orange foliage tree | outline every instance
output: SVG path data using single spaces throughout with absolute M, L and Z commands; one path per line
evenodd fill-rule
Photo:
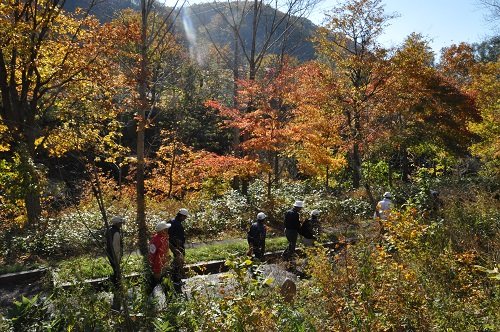
M 146 181 L 146 188 L 151 195 L 158 198 L 172 198 L 170 197 L 182 198 L 189 192 L 198 191 L 211 183 L 219 183 L 223 186 L 237 176 L 244 178 L 248 178 L 253 176 L 258 173 L 260 167 L 258 163 L 248 158 L 239 158 L 232 156 L 224 156 L 203 150 L 196 150 L 188 146 L 181 142 L 174 132 L 168 131 L 162 131 L 163 138 L 162 145 L 157 152 L 151 176 Z
M 387 84 L 391 87 L 391 93 L 386 95 L 387 109 L 384 116 L 380 117 L 377 126 L 384 129 L 386 135 L 375 148 L 392 163 L 399 166 L 402 174 L 402 180 L 408 181 L 410 173 L 410 164 L 416 164 L 416 159 L 425 159 L 429 164 L 438 165 L 446 167 L 446 159 L 464 154 L 473 136 L 466 128 L 467 121 L 477 121 L 477 113 L 475 108 L 473 96 L 459 85 L 466 80 L 465 75 L 451 76 L 449 71 L 438 71 L 433 64 L 434 55 L 427 43 L 419 34 L 411 34 L 391 59 L 392 74 Z M 459 71 L 464 72 L 463 68 Z
M 377 38 L 382 32 L 388 21 L 393 16 L 384 14 L 383 7 L 380 0 L 346 0 L 338 7 L 334 9 L 327 15 L 328 23 L 323 27 L 319 29 L 315 41 L 320 59 L 330 66 L 332 73 L 332 77 L 336 82 L 336 88 L 331 93 L 331 98 L 337 99 L 342 108 L 343 120 L 341 134 L 348 149 L 348 159 L 354 188 L 360 187 L 361 182 L 361 169 L 363 160 L 369 144 L 376 136 L 378 132 L 372 125 L 373 121 L 383 110 L 383 95 L 389 92 L 385 91 L 387 78 L 390 74 L 386 59 L 387 52 L 377 43 Z
M 221 115 L 226 118 L 225 125 L 231 128 L 236 128 L 243 139 L 240 140 L 239 147 L 249 159 L 258 160 L 265 175 L 262 180 L 266 183 L 268 197 L 271 196 L 272 187 L 279 182 L 284 169 L 283 157 L 287 146 L 291 141 L 289 125 L 294 116 L 293 111 L 294 107 L 287 98 L 290 94 L 291 82 L 294 78 L 291 69 L 285 64 L 278 69 L 268 68 L 263 76 L 252 80 L 243 80 L 239 82 L 238 103 L 241 109 L 233 109 L 224 107 L 216 102 L 207 102 L 208 106 L 218 109 Z
M 294 117 L 288 127 L 288 133 L 291 143 L 287 147 L 287 153 L 297 159 L 299 169 L 305 174 L 323 180 L 326 187 L 330 185 L 331 175 L 345 166 L 345 151 L 341 136 L 342 115 L 341 106 L 337 100 L 331 97 L 331 92 L 337 88 L 332 71 L 323 64 L 312 62 L 303 65 L 293 70 L 295 79 L 286 98 L 294 105 Z

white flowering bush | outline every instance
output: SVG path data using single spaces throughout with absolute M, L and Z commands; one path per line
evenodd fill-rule
M 232 229 L 235 230 L 247 227 L 246 226 L 249 219 L 250 221 L 254 213 L 247 201 L 245 197 L 235 190 L 230 190 L 220 198 L 213 200 L 206 200 L 200 203 L 196 210 L 192 211 L 190 216 L 186 221 L 185 225 L 188 232 L 204 237 L 216 237 L 220 232 Z

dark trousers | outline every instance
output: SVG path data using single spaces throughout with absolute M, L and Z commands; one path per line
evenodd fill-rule
M 261 244 L 259 245 L 254 245 L 253 247 L 253 251 L 254 257 L 260 260 L 263 260 L 265 251 L 265 245 Z
M 115 289 L 119 289 L 121 280 L 121 278 L 120 263 L 115 261 L 114 259 L 109 256 L 108 255 L 108 260 L 112 268 L 113 272 L 113 273 L 110 277 L 110 279 Z
M 298 234 L 298 230 L 294 229 L 285 229 L 285 235 L 287 239 L 288 242 L 288 246 L 285 250 L 282 255 L 284 259 L 290 259 L 295 253 L 296 245 Z
M 173 258 L 171 266 L 172 272 L 172 281 L 175 283 L 179 283 L 184 276 L 184 262 L 185 252 L 183 248 L 179 248 L 181 249 L 177 249 L 173 250 Z
M 113 262 L 110 260 L 111 265 L 113 270 L 113 274 L 110 278 L 113 285 L 113 295 L 112 308 L 117 310 L 120 309 L 121 305 L 121 288 L 120 290 L 121 284 L 121 272 L 118 263 Z

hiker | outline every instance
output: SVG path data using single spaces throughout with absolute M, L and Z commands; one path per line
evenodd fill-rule
M 119 309 L 121 306 L 120 293 L 121 275 L 121 271 L 120 267 L 121 259 L 123 255 L 123 240 L 121 232 L 121 228 L 125 220 L 122 216 L 116 216 L 112 217 L 110 221 L 111 226 L 107 229 L 106 234 L 106 251 L 108 259 L 112 267 L 113 271 L 113 275 L 110 277 L 114 287 L 114 291 L 112 307 L 114 309 Z
M 430 190 L 430 216 L 431 218 L 435 218 L 439 216 L 439 212 L 440 210 L 443 206 L 443 202 L 441 198 L 440 199 L 440 195 L 439 191 L 435 190 Z
M 299 230 L 301 225 L 299 212 L 300 212 L 304 205 L 303 201 L 295 201 L 293 208 L 285 213 L 284 221 L 285 231 L 285 235 L 288 242 L 288 246 L 283 253 L 282 256 L 285 259 L 290 259 L 295 253 L 296 244 Z
M 374 219 L 379 218 L 381 219 L 379 220 L 387 220 L 388 217 L 393 206 L 393 204 L 391 200 L 392 196 L 390 192 L 385 192 L 383 196 L 383 199 L 377 203 L 376 209 L 374 215 Z
M 181 208 L 178 212 L 175 218 L 170 221 L 171 226 L 168 231 L 169 235 L 170 250 L 171 250 L 173 254 L 172 269 L 172 280 L 177 290 L 180 290 L 179 286 L 182 285 L 183 271 L 184 267 L 185 245 L 185 235 L 184 228 L 182 222 L 187 218 L 189 214 L 187 209 Z
M 256 217 L 256 221 L 252 223 L 248 232 L 247 239 L 249 245 L 249 249 L 248 253 L 250 257 L 253 254 L 256 259 L 263 260 L 265 251 L 266 227 L 264 224 L 265 220 L 267 217 L 265 213 L 259 212 Z
M 156 286 L 156 285 L 160 284 L 164 276 L 168 261 L 170 260 L 169 245 L 169 237 L 168 230 L 172 225 L 163 221 L 157 224 L 155 229 L 156 233 L 151 239 L 149 246 L 149 261 L 152 269 L 151 292 Z
M 314 242 L 318 240 L 319 234 L 319 221 L 318 219 L 320 212 L 319 210 L 312 210 L 310 216 L 310 218 L 306 219 L 301 226 L 299 234 L 300 233 L 302 237 L 302 241 L 307 248 L 313 246 Z

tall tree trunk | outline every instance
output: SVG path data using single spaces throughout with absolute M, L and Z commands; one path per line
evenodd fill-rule
M 238 91 L 239 69 L 239 56 L 240 58 L 239 50 L 240 49 L 238 35 L 239 32 L 235 27 L 234 32 L 234 46 L 233 69 L 233 105 L 232 105 L 235 109 L 239 108 L 238 101 Z M 235 155 L 239 155 L 240 133 L 239 129 L 233 126 L 232 133 L 233 137 L 232 142 L 232 149 Z M 235 190 L 240 190 L 240 184 L 241 180 L 239 176 L 235 176 L 231 182 L 231 187 Z
M 36 228 L 38 225 L 41 213 L 41 202 L 39 188 L 40 179 L 34 164 L 34 157 L 30 151 L 31 149 L 24 146 L 20 149 L 19 153 L 22 172 L 23 185 L 26 189 L 24 200 L 27 218 L 27 228 Z
M 362 141 L 361 118 L 361 106 L 356 105 L 354 109 L 353 115 L 354 127 L 354 133 L 353 138 L 354 136 L 353 153 L 353 187 L 356 189 L 360 187 L 361 183 L 361 154 L 359 149 L 359 145 Z M 355 86 L 357 87 L 358 85 L 356 82 Z M 361 80 L 361 78 L 358 79 Z
M 370 203 L 372 207 L 372 210 L 375 210 L 376 208 L 377 202 L 374 198 L 372 193 L 370 185 L 365 181 L 364 182 L 364 186 L 369 199 Z
M 325 175 L 325 189 L 328 189 L 329 187 L 329 175 L 330 177 L 329 170 L 329 165 L 326 166 Z
M 353 175 L 352 173 L 353 183 L 353 187 L 356 189 L 360 187 L 361 179 L 361 159 L 359 149 L 359 145 L 358 143 L 354 143 L 353 147 L 352 156 L 352 167 Z
M 24 143 L 20 143 L 18 152 L 20 157 L 22 177 L 26 191 L 24 199 L 27 218 L 27 227 L 32 228 L 37 228 L 42 211 L 41 207 L 40 188 L 40 177 L 36 169 L 35 162 L 35 133 L 34 128 L 35 126 L 34 111 L 31 115 L 26 116 L 26 123 L 24 133 Z
M 136 187 L 137 195 L 137 213 L 138 235 L 139 247 L 141 254 L 146 258 L 148 254 L 148 248 L 147 244 L 148 238 L 148 233 L 145 218 L 145 207 L 144 172 L 145 169 L 144 164 L 145 126 L 145 119 L 146 109 L 148 108 L 147 93 L 147 23 L 148 15 L 146 5 L 146 0 L 141 0 L 141 14 L 142 20 L 141 31 L 140 60 L 140 70 L 138 83 L 139 103 L 137 133 L 137 183 Z
M 404 147 L 403 146 L 400 150 L 401 158 L 402 180 L 404 182 L 409 182 L 409 161 L 407 149 Z
M 270 199 L 272 194 L 272 173 L 270 172 L 268 172 L 267 191 L 267 198 Z
M 251 46 L 249 64 L 249 80 L 251 81 L 255 80 L 257 67 L 256 58 L 257 36 L 258 22 L 260 6 L 259 5 L 259 0 L 254 0 L 253 10 L 252 27 L 252 33 Z
M 392 163 L 388 162 L 388 183 L 390 188 L 394 187 L 393 186 L 393 171 L 391 165 L 391 164 Z
M 167 197 L 171 199 L 171 195 L 173 187 L 173 171 L 175 166 L 176 148 L 177 148 L 176 144 L 174 144 L 172 152 L 172 159 L 169 171 L 169 189 Z

